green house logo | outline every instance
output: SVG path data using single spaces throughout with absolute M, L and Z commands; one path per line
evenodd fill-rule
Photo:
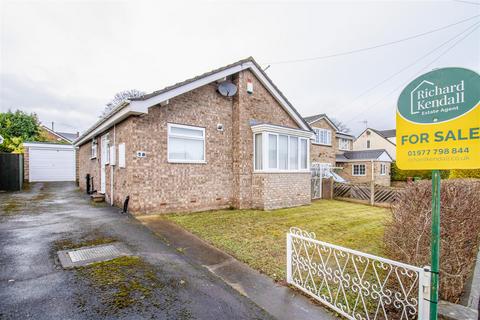
M 476 73 L 470 70 L 462 68 L 443 68 L 425 74 L 417 78 L 407 85 L 400 95 L 398 102 L 398 111 L 401 116 L 407 120 L 416 123 L 440 123 L 454 119 L 474 109 L 479 102 L 480 98 L 480 76 Z

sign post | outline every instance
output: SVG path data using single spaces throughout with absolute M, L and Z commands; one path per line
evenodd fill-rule
M 400 95 L 398 102 L 396 118 L 397 138 L 396 151 L 398 168 L 405 170 L 432 170 L 432 218 L 431 241 L 431 274 L 430 320 L 437 320 L 438 314 L 440 258 L 440 192 L 441 186 L 440 169 L 472 169 L 480 167 L 480 77 L 476 72 L 462 68 L 442 68 L 427 73 L 415 79 L 406 86 Z

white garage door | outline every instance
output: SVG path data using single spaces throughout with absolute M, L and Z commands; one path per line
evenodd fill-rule
M 43 148 L 29 147 L 29 181 L 33 182 L 40 181 L 75 181 L 75 154 L 73 149 L 66 149 L 61 147 L 57 148 Z

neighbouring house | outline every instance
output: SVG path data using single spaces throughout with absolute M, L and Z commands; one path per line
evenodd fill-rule
M 346 133 L 340 132 L 334 122 L 325 114 L 319 114 L 304 118 L 315 132 L 315 136 L 312 140 L 311 151 L 311 165 L 315 167 L 321 167 L 325 172 L 327 177 L 332 176 L 336 181 L 343 182 L 365 183 L 372 181 L 372 172 L 375 183 L 383 185 L 390 185 L 390 167 L 392 159 L 388 152 L 383 149 L 375 150 L 367 150 L 373 152 L 354 151 L 354 143 L 355 137 Z
M 273 83 L 253 58 L 248 58 L 140 97 L 124 101 L 80 136 L 74 143 L 78 149 L 79 165 L 79 186 L 84 191 L 90 184 L 90 191 L 102 193 L 111 205 L 121 206 L 128 202 L 129 211 L 136 214 L 197 211 L 232 207 L 270 209 L 303 205 L 311 202 L 310 177 L 310 140 L 313 136 L 313 131 L 286 98 Z
M 358 183 L 369 183 L 373 180 L 375 184 L 387 186 L 390 186 L 391 175 L 390 174 L 392 158 L 385 149 L 374 149 L 370 150 L 363 150 L 347 151 L 337 155 L 336 159 L 337 165 L 343 168 L 339 173 L 339 175 L 349 182 Z
M 367 128 L 356 138 L 353 144 L 353 150 L 385 149 L 394 161 L 396 158 L 396 129 L 384 130 L 378 130 L 370 128 Z
M 40 126 L 40 136 L 44 138 L 49 142 L 60 143 L 65 143 L 72 144 L 79 136 L 79 132 L 75 133 L 61 132 L 55 131 L 46 126 L 42 124 Z
M 304 117 L 305 121 L 310 125 L 316 135 L 312 140 L 312 144 L 310 153 L 311 155 L 311 162 L 325 166 L 336 167 L 336 154 L 341 153 L 345 151 L 352 150 L 354 136 L 339 131 L 338 127 L 334 123 L 326 114 L 319 114 L 314 116 Z

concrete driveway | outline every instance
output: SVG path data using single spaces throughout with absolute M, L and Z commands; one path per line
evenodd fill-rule
M 190 263 L 181 251 L 168 245 L 136 220 L 107 205 L 92 205 L 87 196 L 82 193 L 72 183 L 37 183 L 30 185 L 27 191 L 15 193 L 0 193 L 0 319 L 90 319 L 94 318 L 111 319 L 140 319 L 144 318 L 169 319 L 271 319 L 270 315 L 202 267 Z M 121 296 L 122 292 L 108 286 L 117 281 L 116 274 L 106 267 L 101 269 L 65 270 L 59 266 L 55 253 L 61 245 L 86 242 L 93 243 L 104 239 L 112 239 L 124 243 L 141 261 L 142 270 L 149 276 L 143 275 L 133 267 L 123 266 L 123 272 L 140 274 L 139 280 L 152 282 L 147 291 L 141 286 L 135 288 L 146 294 L 129 295 L 128 303 L 119 303 L 116 299 L 114 307 L 108 307 L 112 301 L 109 295 Z M 127 283 L 138 285 L 136 280 Z M 126 284 L 121 281 L 120 288 Z M 103 277 L 98 281 L 99 274 Z

